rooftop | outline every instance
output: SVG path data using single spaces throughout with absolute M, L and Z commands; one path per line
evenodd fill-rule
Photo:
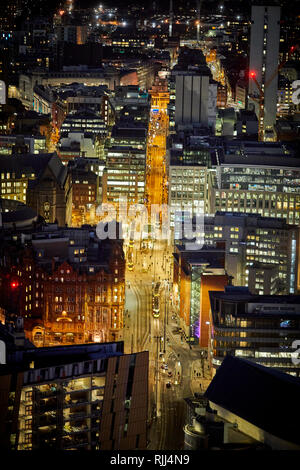
M 300 416 L 299 398 L 300 394 L 300 379 L 278 371 L 270 367 L 265 367 L 252 362 L 227 355 L 218 369 L 204 396 L 214 403 L 249 422 L 261 429 L 279 438 L 293 443 L 300 444 L 299 424 Z
M 211 291 L 209 296 L 222 300 L 237 302 L 256 303 L 263 304 L 261 303 L 270 304 L 300 304 L 300 295 L 261 295 L 251 294 L 247 287 L 233 286 L 226 286 L 224 291 Z

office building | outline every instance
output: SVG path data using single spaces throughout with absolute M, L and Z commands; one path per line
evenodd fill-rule
M 267 217 L 285 218 L 287 223 L 298 225 L 300 220 L 300 164 L 294 153 L 285 146 L 279 143 L 261 143 L 242 141 L 228 141 L 223 143 L 223 149 L 219 148 L 216 152 L 216 165 L 217 177 L 215 181 L 216 185 L 212 192 L 211 199 L 212 203 L 211 212 L 215 214 L 216 210 L 235 212 L 255 213 Z
M 18 88 L 20 93 L 20 99 L 26 108 L 32 109 L 33 105 L 34 90 L 36 85 L 60 87 L 62 83 L 69 85 L 76 83 L 84 84 L 88 86 L 97 86 L 106 85 L 109 89 L 114 90 L 116 86 L 120 85 L 120 75 L 119 71 L 111 67 L 99 68 L 95 68 L 82 65 L 77 66 L 64 66 L 62 71 L 56 71 L 46 72 L 43 70 L 33 70 L 19 75 L 19 84 Z
M 134 85 L 118 86 L 115 91 L 111 99 L 111 102 L 117 117 L 118 118 L 120 114 L 124 107 L 129 106 L 144 107 L 149 106 L 149 98 L 148 93 L 141 90 L 139 86 Z
M 68 134 L 74 132 L 84 132 L 88 134 L 101 135 L 106 135 L 107 131 L 107 127 L 105 123 L 101 117 L 96 113 L 88 109 L 78 111 L 77 110 L 71 111 L 66 117 L 61 127 L 61 135 Z
M 226 271 L 231 277 L 234 285 L 248 286 L 250 291 L 254 294 L 295 294 L 299 288 L 298 271 L 299 247 L 299 227 L 287 224 L 284 219 L 280 219 L 263 217 L 257 214 L 250 214 L 231 212 L 218 212 L 213 216 L 204 216 L 204 240 L 206 245 L 215 245 L 220 242 L 224 242 L 226 251 L 225 264 Z M 200 233 L 196 236 L 201 237 Z
M 112 117 L 112 109 L 109 97 L 109 91 L 106 85 L 92 86 L 87 86 L 81 83 L 74 83 L 67 85 L 52 86 L 39 84 L 35 86 L 33 92 L 33 109 L 40 113 L 47 114 L 51 114 L 52 120 L 60 130 L 61 125 L 65 118 L 69 113 L 84 112 L 93 112 L 97 114 L 99 119 L 100 118 L 108 125 Z
M 196 72 L 190 71 L 191 72 L 178 73 L 176 76 L 176 91 L 175 114 L 175 124 L 183 124 L 200 123 L 205 126 L 209 126 L 214 128 L 215 124 L 216 115 L 217 83 L 211 83 L 210 75 L 202 75 Z
M 39 135 L 32 136 L 22 135 L 0 135 L 0 155 L 11 155 L 17 153 L 28 153 L 33 154 L 46 153 L 46 140 L 45 136 Z
M 209 189 L 214 185 L 215 170 L 212 166 L 211 154 L 213 151 L 213 143 L 211 142 L 209 129 L 195 126 L 178 131 L 171 136 L 169 154 L 169 204 L 171 208 L 171 223 L 173 226 L 175 214 L 183 211 L 190 212 L 190 214 L 204 213 L 206 214 L 211 212 L 210 208 L 211 204 L 209 197 L 210 193 Z
M 252 295 L 246 287 L 225 287 L 223 292 L 210 291 L 211 318 L 212 324 L 211 336 L 212 340 L 209 350 L 211 354 L 213 367 L 217 369 L 228 354 L 246 359 L 265 366 L 271 367 L 298 377 L 300 376 L 300 368 L 298 362 L 293 360 L 294 349 L 293 342 L 300 339 L 300 296 L 294 295 L 270 295 Z
M 229 278 L 224 268 L 225 258 L 224 247 L 203 247 L 202 250 L 187 250 L 182 246 L 178 245 L 175 247 L 174 260 L 173 301 L 173 303 L 179 314 L 182 331 L 182 336 L 188 341 L 195 344 L 199 344 L 202 348 L 207 348 L 209 343 L 209 333 L 210 329 L 209 322 L 209 291 L 213 289 L 223 291 L 225 285 L 229 284 Z
M 217 89 L 217 83 L 212 80 L 210 71 L 206 64 L 203 53 L 199 50 L 185 49 L 181 51 L 178 60 L 178 64 L 172 69 L 172 73 L 175 77 L 175 91 L 176 95 L 175 102 L 175 125 L 200 124 L 210 127 L 214 129 L 216 117 Z
M 146 153 L 147 131 L 145 124 L 127 119 L 123 119 L 118 121 L 112 130 L 111 137 L 107 142 L 105 150 L 106 156 L 106 164 L 103 176 L 103 201 L 117 203 L 121 197 L 126 197 L 129 203 L 144 203 L 146 170 Z
M 278 66 L 279 60 L 280 24 L 280 6 L 270 5 L 266 1 L 266 5 L 256 4 L 252 5 L 251 16 L 250 58 L 249 63 L 249 71 L 256 73 L 256 79 L 263 91 L 264 95 L 264 106 L 262 118 L 263 122 L 262 126 L 265 134 L 269 131 L 273 132 L 273 127 L 276 121 L 277 105 L 277 75 L 272 78 Z M 254 81 L 250 75 L 249 80 L 249 104 L 255 107 L 257 116 L 259 117 L 258 103 L 250 98 L 253 96 L 259 96 L 259 92 Z

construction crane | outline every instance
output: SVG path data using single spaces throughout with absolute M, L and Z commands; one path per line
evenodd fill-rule
M 173 0 L 170 0 L 169 17 L 169 37 L 172 37 L 173 33 L 173 21 L 174 17 L 173 6 Z
M 258 102 L 259 108 L 259 112 L 258 121 L 259 119 L 258 128 L 258 140 L 263 142 L 264 138 L 264 93 L 273 80 L 278 74 L 283 67 L 290 58 L 291 54 L 298 48 L 298 44 L 297 46 L 292 46 L 289 51 L 287 58 L 280 62 L 278 66 L 264 85 L 264 89 L 258 82 L 256 76 L 256 71 L 252 70 L 249 72 L 249 76 L 255 84 L 258 90 L 259 94 L 258 98 L 251 96 L 251 99 Z
M 197 3 L 197 20 L 196 24 L 197 28 L 197 41 L 199 44 L 200 39 L 200 35 L 201 19 L 201 12 L 202 0 L 198 0 Z

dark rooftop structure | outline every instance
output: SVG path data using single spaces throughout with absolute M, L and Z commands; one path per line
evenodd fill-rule
M 59 158 L 56 153 L 50 153 L 46 154 L 26 154 L 6 155 L 2 155 L 0 161 L 0 172 L 7 172 L 14 173 L 18 179 L 25 173 L 30 179 L 34 177 L 34 181 L 30 181 L 30 185 L 33 185 L 44 172 L 47 167 L 49 167 L 56 178 L 59 184 L 63 185 L 67 175 L 67 170 Z
M 242 359 L 227 355 L 204 395 L 211 402 L 234 414 L 273 436 L 289 443 L 300 445 L 299 423 L 300 415 L 299 397 L 300 393 L 300 379 L 267 367 Z
M 211 296 L 220 300 L 226 300 L 236 302 L 242 301 L 243 302 L 265 304 L 294 304 L 300 304 L 300 295 L 257 295 L 251 294 L 247 287 L 233 286 L 225 286 L 225 292 L 219 291 L 211 291 Z M 300 316 L 300 310 L 298 314 Z
M 23 370 L 24 371 L 28 370 L 31 362 L 34 360 L 35 368 L 51 367 L 65 364 L 69 364 L 80 361 L 95 359 L 104 359 L 112 356 L 119 356 L 124 354 L 124 343 L 121 341 L 117 342 L 105 343 L 81 344 L 62 346 L 41 347 L 37 348 L 25 339 L 26 343 L 26 347 L 20 348 L 19 353 L 14 356 L 10 355 L 11 361 L 6 365 L 0 366 L 0 375 L 4 375 L 11 371 L 14 368 L 19 371 Z M 6 343 L 10 340 L 9 333 L 4 334 L 5 328 L 0 324 L 0 339 L 5 337 Z
M 180 256 L 184 261 L 182 266 L 186 274 L 190 274 L 190 270 L 194 266 L 206 266 L 208 272 L 210 268 L 211 269 L 218 269 L 223 270 L 225 263 L 225 253 L 224 248 L 220 245 L 216 247 L 209 246 L 205 246 L 198 250 L 193 251 L 191 250 L 186 250 L 185 245 L 176 245 L 176 251 L 173 255 L 177 263 L 178 263 Z
M 223 140 L 223 149 L 219 149 L 217 153 L 219 164 L 232 165 L 238 165 L 274 167 L 289 167 L 300 168 L 300 161 L 292 147 L 288 147 L 281 143 L 273 142 L 261 142 L 232 140 L 228 141 Z

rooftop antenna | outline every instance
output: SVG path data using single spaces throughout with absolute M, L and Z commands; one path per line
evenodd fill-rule
M 172 37 L 173 23 L 173 19 L 174 15 L 173 10 L 173 0 L 170 0 L 170 4 L 169 21 L 169 37 Z

